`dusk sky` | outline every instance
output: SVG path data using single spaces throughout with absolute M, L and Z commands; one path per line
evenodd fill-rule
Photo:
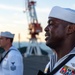
M 28 34 L 29 33 L 28 30 L 28 25 L 26 13 L 22 12 L 25 11 L 25 0 L 0 0 L 0 31 L 11 31 L 9 32 L 15 33 L 15 37 L 14 41 L 18 41 L 18 35 L 20 32 L 21 40 L 22 41 L 28 41 L 27 37 L 29 37 Z M 39 36 L 41 39 L 41 41 L 44 41 L 44 37 L 45 39 L 44 34 L 45 33 L 44 30 L 44 29 L 47 24 L 48 16 L 50 12 L 50 10 L 51 10 L 53 6 L 61 6 L 62 7 L 75 9 L 75 0 L 35 0 L 36 2 L 36 11 L 39 23 L 41 23 L 42 29 L 43 27 L 43 31 L 42 34 L 41 32 Z

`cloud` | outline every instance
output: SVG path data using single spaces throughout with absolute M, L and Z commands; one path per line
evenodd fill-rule
M 75 8 L 75 4 L 73 4 L 72 7 Z
M 37 8 L 39 7 L 36 8 L 37 12 L 42 13 L 49 13 L 51 9 L 49 8 Z
M 25 8 L 13 6 L 8 5 L 0 4 L 0 9 L 6 10 L 19 11 L 23 11 L 24 9 Z M 36 8 L 37 12 L 42 13 L 46 13 L 50 12 L 50 8 L 37 8 L 39 7 Z
M 9 10 L 19 11 L 23 11 L 23 8 L 19 7 L 10 6 L 8 5 L 0 4 L 0 9 Z

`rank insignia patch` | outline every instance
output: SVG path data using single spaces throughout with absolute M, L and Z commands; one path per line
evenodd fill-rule
M 64 66 L 63 67 L 60 71 L 61 74 L 66 75 L 75 75 L 75 69 L 72 68 L 66 65 Z
M 12 71 L 16 70 L 16 66 L 15 65 L 14 66 L 15 62 L 11 62 L 11 64 L 12 64 L 10 68 L 11 68 Z

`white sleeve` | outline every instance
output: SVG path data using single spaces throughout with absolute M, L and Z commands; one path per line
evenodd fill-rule
M 9 65 L 9 69 L 10 75 L 23 75 L 23 61 L 21 57 L 16 55 L 14 56 L 10 56 L 8 61 Z

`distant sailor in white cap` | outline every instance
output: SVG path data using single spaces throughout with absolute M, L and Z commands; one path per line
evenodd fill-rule
M 39 70 L 38 75 L 75 75 L 75 10 L 68 8 L 64 8 L 57 6 L 55 6 L 55 8 L 54 6 L 50 12 L 48 19 L 48 24 L 45 29 L 46 34 L 45 32 L 46 39 L 45 37 L 46 43 L 46 45 L 52 49 L 55 54 L 52 56 L 51 54 L 52 59 L 50 59 L 50 61 L 46 67 L 45 71 L 44 73 L 40 71 Z M 49 65 L 49 69 L 47 69 L 48 67 Z M 48 70 L 50 71 L 47 71 Z
M 5 51 L 2 55 L 2 57 L 0 61 L 0 75 L 23 75 L 23 59 L 21 54 L 17 48 L 16 48 L 12 45 L 14 37 L 14 34 L 11 33 L 7 31 L 5 32 L 0 32 L 0 47 L 4 48 Z

